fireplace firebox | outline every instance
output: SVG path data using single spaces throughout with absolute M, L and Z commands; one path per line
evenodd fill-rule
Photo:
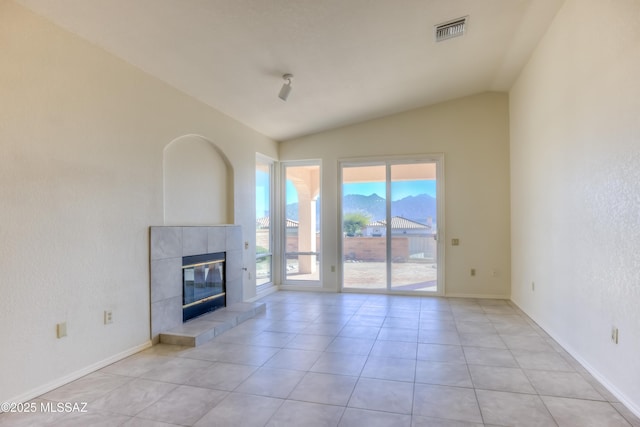
M 225 269 L 225 252 L 221 252 L 191 256 L 182 257 L 183 299 L 183 322 L 206 313 L 226 306 Z

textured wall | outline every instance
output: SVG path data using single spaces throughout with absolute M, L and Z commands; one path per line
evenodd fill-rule
M 244 239 L 252 240 L 255 213 L 243 207 L 254 205 L 256 150 L 276 158 L 277 144 L 71 34 L 64 31 L 10 1 L 0 0 L 0 319 L 4 344 L 0 353 L 0 401 L 29 398 L 149 343 L 150 336 L 149 313 L 149 225 L 163 225 L 162 168 L 164 146 L 182 135 L 198 134 L 215 143 L 225 154 L 233 168 L 235 184 L 241 189 L 232 194 L 233 222 L 243 227 Z M 243 278 L 245 299 L 255 295 L 255 283 Z M 67 322 L 68 337 L 56 339 L 56 323 Z M 113 324 L 103 325 L 103 310 L 113 310 Z M 244 264 L 254 266 L 256 261 L 243 249 Z
M 640 414 L 640 120 L 640 1 L 567 0 L 510 93 L 511 135 L 512 265 L 512 299 L 585 364 Z M 619 328 L 620 340 L 616 346 L 609 338 L 613 324 Z

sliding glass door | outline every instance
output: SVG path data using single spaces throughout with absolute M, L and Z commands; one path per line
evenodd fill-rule
M 390 220 L 388 230 L 391 236 L 391 272 L 390 283 L 391 289 L 401 291 L 420 291 L 437 292 L 438 287 L 437 278 L 437 194 L 436 163 L 414 163 L 410 164 L 390 164 Z
M 365 162 L 345 162 L 341 164 L 342 220 L 342 283 L 343 289 L 389 292 L 441 294 L 438 249 L 438 222 L 439 200 L 442 186 L 439 182 L 441 158 L 432 158 L 423 160 L 408 160 Z
M 342 272 L 344 288 L 351 288 L 375 290 L 385 290 L 387 286 L 387 257 L 386 220 L 386 166 L 381 163 L 371 165 L 343 165 L 342 170 L 342 223 L 343 227 L 342 254 L 343 263 Z

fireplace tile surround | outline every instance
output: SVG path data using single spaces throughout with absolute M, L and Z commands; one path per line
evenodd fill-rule
M 219 225 L 215 226 L 150 226 L 151 328 L 151 337 L 154 344 L 160 342 L 160 333 L 183 328 L 182 315 L 182 257 L 207 253 L 226 252 L 226 297 L 229 310 L 223 309 L 230 314 L 214 312 L 216 318 L 222 318 L 236 315 L 235 323 L 246 319 L 247 315 L 238 315 L 237 310 L 245 305 L 242 301 L 242 274 L 243 270 L 242 231 L 240 225 Z

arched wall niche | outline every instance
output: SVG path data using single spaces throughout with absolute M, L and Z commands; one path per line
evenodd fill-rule
M 234 191 L 232 166 L 223 152 L 211 141 L 199 135 L 184 135 L 170 142 L 163 150 L 164 225 L 199 225 L 228 224 L 233 222 L 233 197 Z

